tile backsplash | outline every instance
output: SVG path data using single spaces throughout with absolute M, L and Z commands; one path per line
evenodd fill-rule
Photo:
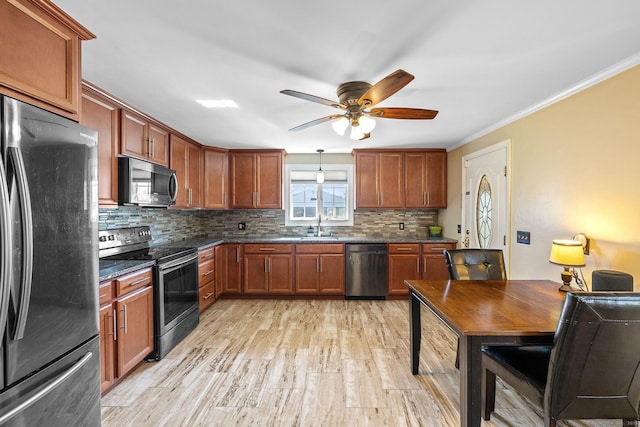
M 285 226 L 285 210 L 188 210 L 126 207 L 120 207 L 116 209 L 99 209 L 99 229 L 104 229 L 150 225 L 155 242 L 166 242 L 207 235 L 207 236 L 225 238 L 232 237 L 281 236 L 304 235 L 306 228 Z M 323 231 L 327 231 L 337 236 L 376 237 L 428 237 L 427 227 L 437 223 L 438 210 L 383 209 L 354 211 L 354 225 L 350 227 L 323 227 Z M 246 230 L 242 231 L 236 227 L 239 222 L 246 223 Z M 399 223 L 404 223 L 404 230 L 399 230 Z

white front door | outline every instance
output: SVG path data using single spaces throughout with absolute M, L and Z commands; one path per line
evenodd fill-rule
M 509 219 L 508 215 L 509 209 L 509 149 L 510 141 L 505 141 L 462 157 L 462 195 L 462 246 L 472 248 L 502 249 L 508 273 L 509 254 L 508 229 Z

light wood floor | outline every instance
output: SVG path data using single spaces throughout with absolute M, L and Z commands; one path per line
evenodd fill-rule
M 411 376 L 409 362 L 408 301 L 220 300 L 202 315 L 198 328 L 164 359 L 158 362 L 145 363 L 102 399 L 103 426 L 329 426 L 455 426 L 459 424 L 458 401 L 458 371 L 454 368 L 455 336 L 423 308 L 423 335 L 437 337 L 437 345 L 424 343 L 421 352 L 420 375 Z M 496 400 L 496 413 L 482 426 L 542 426 L 541 412 L 499 382 Z M 620 426 L 618 422 L 576 422 L 560 424 L 574 426 Z

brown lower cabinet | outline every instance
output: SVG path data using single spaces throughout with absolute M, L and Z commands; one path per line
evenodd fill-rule
M 293 294 L 293 278 L 294 274 L 293 251 L 293 245 L 287 244 L 244 244 L 244 282 L 243 291 L 245 295 L 250 294 Z
M 213 304 L 217 298 L 215 274 L 215 249 L 213 247 L 198 251 L 199 291 L 199 312 L 201 313 Z
M 217 287 L 216 299 L 220 294 L 231 295 L 237 295 L 242 293 L 243 250 L 241 244 L 223 244 L 215 247 L 215 272 Z
M 150 267 L 100 283 L 100 317 L 101 389 L 103 393 L 110 388 L 135 367 L 153 350 L 153 309 L 152 272 Z
M 388 244 L 388 296 L 401 295 L 408 295 L 408 289 L 404 284 L 405 280 L 429 279 L 436 280 L 440 279 L 445 280 L 450 279 L 443 254 L 444 249 L 455 249 L 456 243 L 396 244 Z
M 302 245 L 296 245 L 295 266 L 295 294 L 321 295 L 344 295 L 345 289 L 345 265 L 344 244 L 304 244 Z

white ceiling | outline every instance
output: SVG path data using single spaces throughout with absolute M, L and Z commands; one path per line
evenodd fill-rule
M 640 51 L 640 0 L 545 0 L 525 1 L 503 0 L 378 0 L 360 1 L 242 0 L 222 1 L 200 0 L 54 0 L 56 4 L 97 35 L 97 39 L 83 43 L 83 78 L 203 144 L 229 148 L 284 148 L 290 153 L 314 152 L 321 147 L 330 152 L 350 152 L 352 148 L 454 147 L 602 73 L 637 64 Z M 370 139 L 358 141 L 336 135 L 328 122 L 294 133 L 287 129 L 321 117 L 336 114 L 340 110 L 278 93 L 283 89 L 292 89 L 336 101 L 335 88 L 344 81 L 362 80 L 374 83 L 397 69 L 405 69 L 416 78 L 399 92 L 377 106 L 436 109 L 441 113 L 433 120 L 378 120 Z M 196 103 L 195 99 L 232 99 L 240 106 L 236 109 L 207 109 Z

